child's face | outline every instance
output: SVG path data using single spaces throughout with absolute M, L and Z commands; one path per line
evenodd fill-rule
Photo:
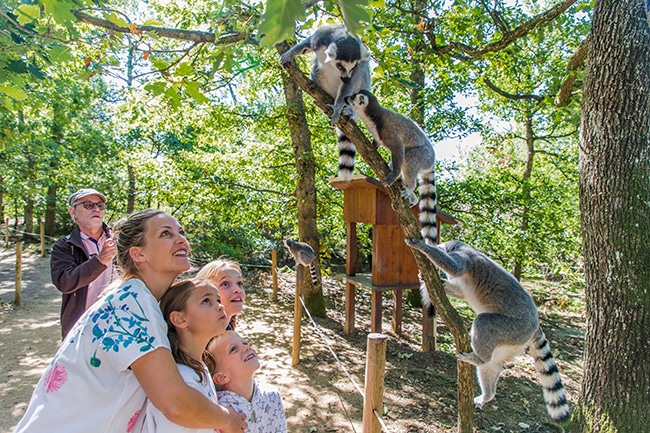
M 242 312 L 245 299 L 245 294 L 241 274 L 235 269 L 227 269 L 220 272 L 217 277 L 215 283 L 221 299 L 221 301 L 229 318 Z
M 195 336 L 206 336 L 208 339 L 216 335 L 222 334 L 225 330 L 228 324 L 228 318 L 223 306 L 220 302 L 218 292 L 213 284 L 208 281 L 206 281 L 197 285 L 188 298 L 184 313 L 187 323 L 187 327 Z
M 250 379 L 258 368 L 259 370 L 260 364 L 256 352 L 240 335 L 235 332 L 226 332 L 226 334 L 220 337 L 216 343 L 211 349 L 212 355 L 218 360 L 219 370 L 222 373 L 228 375 L 230 381 L 234 381 Z

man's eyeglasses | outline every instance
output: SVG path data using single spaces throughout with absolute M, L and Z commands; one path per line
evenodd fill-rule
M 83 201 L 85 202 L 78 203 L 74 205 L 73 204 L 73 208 L 77 208 L 75 207 L 81 205 L 87 210 L 91 210 L 97 207 L 100 211 L 105 209 L 106 205 L 105 202 L 101 202 Z

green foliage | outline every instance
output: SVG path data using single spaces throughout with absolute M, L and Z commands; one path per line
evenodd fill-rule
M 306 15 L 305 5 L 299 0 L 267 0 L 265 11 L 262 17 L 262 20 L 259 26 L 259 32 L 263 36 L 261 41 L 264 46 L 272 46 L 277 43 L 292 37 L 296 20 L 304 20 Z
M 443 240 L 456 236 L 496 257 L 507 267 L 522 261 L 526 275 L 540 275 L 542 268 L 568 279 L 580 266 L 576 179 L 578 101 L 559 111 L 552 102 L 566 73 L 566 62 L 589 29 L 588 16 L 581 5 L 500 50 L 475 57 L 456 51 L 441 55 L 432 49 L 450 43 L 477 48 L 497 41 L 504 35 L 481 1 L 390 3 L 363 0 L 317 2 L 307 11 L 302 2 L 290 0 L 243 3 L 232 0 L 183 2 L 150 1 L 137 7 L 128 2 L 110 2 L 88 12 L 126 28 L 138 19 L 144 24 L 214 32 L 217 37 L 246 33 L 246 40 L 231 44 L 197 44 L 164 38 L 154 32 L 125 34 L 78 23 L 71 16 L 72 1 L 49 0 L 31 4 L 11 4 L 10 20 L 0 18 L 0 75 L 0 130 L 5 212 L 20 214 L 26 196 L 35 197 L 38 215 L 43 213 L 48 185 L 58 185 L 58 220 L 63 233 L 70 228 L 63 197 L 79 186 L 94 186 L 110 196 L 108 216 L 112 222 L 124 214 L 130 191 L 135 195 L 135 208 L 160 207 L 172 213 L 186 228 L 199 262 L 225 254 L 244 261 L 267 256 L 285 235 L 296 236 L 295 164 L 286 122 L 277 53 L 268 47 L 292 36 L 298 20 L 306 30 L 321 22 L 344 21 L 352 32 L 359 33 L 373 56 L 373 89 L 383 105 L 407 115 L 422 114 L 422 125 L 434 141 L 480 132 L 484 140 L 464 162 L 438 167 L 440 205 L 466 222 L 460 227 L 442 229 Z M 336 138 L 326 117 L 305 97 L 316 169 L 317 223 L 322 245 L 321 258 L 340 263 L 345 257 L 345 225 L 342 219 L 342 193 L 328 185 L 337 167 Z M 550 2 L 524 1 L 515 6 L 499 4 L 499 14 L 512 28 L 549 7 Z M 523 179 L 526 155 L 524 123 L 530 118 L 536 133 L 532 177 Z M 509 94 L 536 94 L 540 100 L 512 101 L 493 91 L 488 81 Z M 371 237 L 361 230 L 361 252 L 367 256 Z M 357 162 L 357 171 L 373 175 L 363 161 Z M 130 190 L 129 167 L 134 171 L 135 191 Z M 528 227 L 521 227 L 524 214 L 528 217 Z M 416 71 L 423 72 L 424 81 L 417 80 Z

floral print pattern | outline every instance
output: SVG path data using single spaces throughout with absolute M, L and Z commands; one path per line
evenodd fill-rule
M 100 340 L 102 350 L 106 352 L 118 352 L 121 347 L 126 348 L 132 344 L 139 345 L 141 352 L 146 352 L 154 348 L 155 337 L 150 335 L 146 325 L 149 321 L 142 307 L 138 301 L 138 293 L 130 290 L 132 285 L 126 285 L 115 293 L 110 295 L 106 299 L 106 305 L 93 314 L 91 319 L 94 324 L 92 330 L 93 342 Z M 90 366 L 97 367 L 101 366 L 101 361 L 97 356 L 97 350 L 89 360 Z M 137 311 L 132 310 L 124 300 L 131 297 L 138 307 Z
M 58 391 L 63 385 L 67 379 L 67 372 L 64 366 L 63 366 L 55 362 L 47 372 L 44 381 L 45 392 L 50 393 Z

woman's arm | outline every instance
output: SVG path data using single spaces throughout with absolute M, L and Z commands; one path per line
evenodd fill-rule
M 181 376 L 170 352 L 167 348 L 158 348 L 141 357 L 131 364 L 131 368 L 150 401 L 159 410 L 171 421 L 182 426 L 192 428 L 207 428 L 220 429 L 224 433 L 239 433 L 246 429 L 245 416 L 236 412 L 231 408 L 214 404 L 198 391 L 188 386 Z

